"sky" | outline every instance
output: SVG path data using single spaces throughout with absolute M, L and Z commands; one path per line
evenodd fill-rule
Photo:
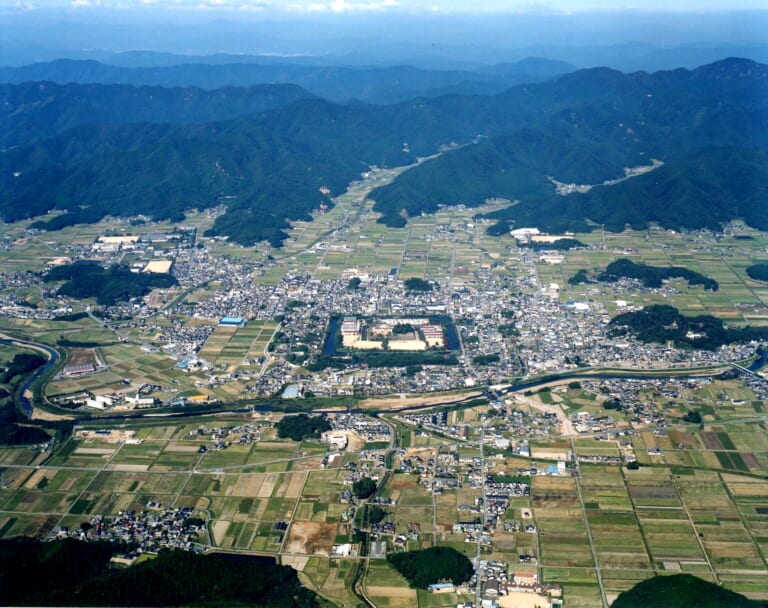
M 512 0 L 0 0 L 0 7 L 13 10 L 33 10 L 60 9 L 76 11 L 85 11 L 96 8 L 126 9 L 149 8 L 171 8 L 177 10 L 235 10 L 255 12 L 278 11 L 305 13 L 319 13 L 424 12 L 481 14 L 486 13 L 546 12 L 569 13 L 597 10 L 621 11 L 626 10 L 690 12 L 717 11 L 759 10 L 768 8 L 765 0 Z

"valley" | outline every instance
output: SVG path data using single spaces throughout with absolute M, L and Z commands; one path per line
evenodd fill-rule
M 0 0 L 0 15 L 13 35 L 0 40 L 0 435 L 0 597 L 14 605 L 253 605 L 268 608 L 598 608 L 768 605 L 768 71 L 764 10 L 676 11 L 677 2 L 636 10 L 526 7 L 479 0 L 469 8 L 394 2 L 156 2 L 76 2 L 56 11 L 56 0 L 11 6 Z
M 763 412 L 768 395 L 766 381 L 731 373 L 730 380 L 717 379 L 731 361 L 748 361 L 754 348 L 692 353 L 629 341 L 617 349 L 605 332 L 604 320 L 633 305 L 671 304 L 687 315 L 710 313 L 735 323 L 768 326 L 768 286 L 748 278 L 744 270 L 768 244 L 765 235 L 737 222 L 721 233 L 663 231 L 574 234 L 586 246 L 556 253 L 523 248 L 513 236 L 489 237 L 473 209 L 447 207 L 395 229 L 380 226 L 367 193 L 399 172 L 374 171 L 335 200 L 331 210 L 294 225 L 283 248 L 245 247 L 201 235 L 213 215 L 193 212 L 182 224 L 108 222 L 60 230 L 55 241 L 20 224 L 3 225 L 3 268 L 18 268 L 5 278 L 6 307 L 23 296 L 36 307 L 5 308 L 3 331 L 58 348 L 66 360 L 40 391 L 36 407 L 76 421 L 75 429 L 41 451 L 24 447 L 2 449 L 0 519 L 3 536 L 80 534 L 80 523 L 116 517 L 120 513 L 186 508 L 203 523 L 193 547 L 273 556 L 297 569 L 304 583 L 341 606 L 355 606 L 364 598 L 378 606 L 447 605 L 492 592 L 489 584 L 460 586 L 445 594 L 412 590 L 372 546 L 384 542 L 385 552 L 441 545 L 504 567 L 488 580 L 509 584 L 530 579 L 544 594 L 537 601 L 556 605 L 560 593 L 568 606 L 596 606 L 655 573 L 688 572 L 760 599 L 768 593 L 758 582 L 767 571 L 762 542 L 762 472 L 768 465 Z M 457 366 L 419 365 L 406 375 L 397 367 L 307 371 L 303 363 L 321 355 L 329 314 L 436 314 L 451 317 L 463 344 Z M 63 298 L 25 272 L 43 272 L 50 262 L 79 252 L 143 266 L 147 259 L 169 259 L 180 286 L 155 291 L 132 303 L 103 308 L 99 317 L 77 314 L 95 303 L 68 301 L 69 320 L 55 320 Z M 343 412 L 352 407 L 361 430 L 378 418 L 386 431 L 378 437 L 354 430 L 355 441 L 339 453 L 315 438 L 296 442 L 277 437 L 273 424 L 293 408 L 319 411 L 347 426 Z M 720 282 L 716 292 L 677 279 L 652 289 L 639 282 L 569 285 L 567 279 L 581 268 L 602 268 L 620 256 L 655 266 L 686 266 Z M 508 498 L 502 511 L 490 511 L 488 479 L 516 475 L 526 493 Z M 156 235 L 152 250 L 92 250 L 103 235 Z M 380 481 L 374 502 L 349 500 L 349 481 L 362 473 Z M 590 379 L 588 373 L 607 368 L 658 374 L 655 380 Z M 514 389 L 514 383 L 567 372 L 574 375 L 544 388 Z M 407 277 L 420 279 L 440 289 L 406 296 L 401 286 Z M 92 364 L 86 372 L 66 373 L 66 361 Z M 384 511 L 383 523 L 366 522 L 374 504 Z M 221 326 L 224 315 L 245 318 L 244 326 Z M 65 399 L 80 394 L 102 406 L 95 408 Z M 497 522 L 481 532 L 472 523 L 479 516 Z M 688 410 L 701 413 L 699 425 L 681 420 Z M 156 414 L 185 411 L 183 422 Z M 191 234 L 187 242 L 158 235 Z M 216 413 L 236 405 L 253 411 Z M 578 366 L 565 362 L 576 355 L 584 361 Z M 3 346 L 3 358 L 19 351 Z M 683 377 L 664 376 L 671 368 Z

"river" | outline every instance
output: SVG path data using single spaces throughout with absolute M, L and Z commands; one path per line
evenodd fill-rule
M 58 363 L 60 356 L 56 350 L 48 346 L 19 339 L 0 338 L 0 344 L 11 345 L 19 345 L 28 347 L 34 350 L 40 350 L 45 351 L 48 355 L 48 360 L 44 365 L 36 369 L 21 385 L 16 392 L 16 399 L 19 404 L 24 415 L 28 418 L 32 417 L 34 407 L 32 401 L 24 394 L 29 391 L 35 382 L 53 368 Z

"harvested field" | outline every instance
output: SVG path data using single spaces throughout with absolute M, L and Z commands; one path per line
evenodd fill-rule
M 419 487 L 419 485 L 417 481 L 412 480 L 407 477 L 396 477 L 398 476 L 392 478 L 387 486 L 393 490 L 400 490 Z
M 169 444 L 164 450 L 164 452 L 183 453 L 190 453 L 198 451 L 198 445 Z
M 750 453 L 743 453 L 743 452 L 739 454 L 748 468 L 752 470 L 760 469 L 760 465 L 757 459 L 754 454 Z
M 231 495 L 238 496 L 259 496 L 260 491 L 265 477 L 263 474 L 241 474 L 238 478 L 235 484 L 230 489 Z
M 369 595 L 381 597 L 388 597 L 408 599 L 413 599 L 415 606 L 416 602 L 416 598 L 417 594 L 415 590 L 403 587 L 379 586 L 367 586 L 366 590 Z
M 538 509 L 555 507 L 556 508 L 573 508 L 581 506 L 577 495 L 547 494 L 540 494 L 533 497 L 534 506 Z
M 670 431 L 669 434 L 670 440 L 675 444 L 682 444 L 685 448 L 692 449 L 697 449 L 697 443 L 695 437 L 691 433 L 684 431 Z
M 91 448 L 81 447 L 76 449 L 74 453 L 76 454 L 95 455 L 110 455 L 114 453 L 115 449 L 101 448 Z
M 109 470 L 131 472 L 143 472 L 148 470 L 149 466 L 148 464 L 113 464 L 108 467 Z
M 278 477 L 276 474 L 268 474 L 258 492 L 257 497 L 262 498 L 267 498 L 271 497 Z
M 38 470 L 25 482 L 23 487 L 30 489 L 35 489 L 41 480 L 45 475 L 45 471 L 42 470 Z
M 701 438 L 705 446 L 709 450 L 722 450 L 724 449 L 719 437 L 715 432 L 710 432 L 706 431 L 700 433 Z
M 281 565 L 291 566 L 295 570 L 299 572 L 303 572 L 310 558 L 311 557 L 295 556 L 282 556 L 281 561 Z
M 298 498 L 304 485 L 307 475 L 306 473 L 287 473 L 286 478 L 281 488 L 281 497 L 292 498 Z
M 229 521 L 218 520 L 214 523 L 212 527 L 213 538 L 215 544 L 221 544 L 226 536 L 227 531 L 230 525 Z
M 664 486 L 630 486 L 630 493 L 633 499 L 654 498 L 677 498 L 677 493 L 674 487 L 670 485 Z
M 300 553 L 310 555 L 316 554 L 329 555 L 335 539 L 338 529 L 338 525 L 334 523 L 325 523 L 309 521 L 295 521 L 291 526 L 284 550 L 287 553 Z
M 63 482 L 60 487 L 61 492 L 62 491 L 68 491 L 77 481 L 77 479 L 73 477 L 70 477 Z

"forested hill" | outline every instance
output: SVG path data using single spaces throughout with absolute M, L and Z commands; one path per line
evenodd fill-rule
M 675 574 L 666 576 L 658 576 L 642 581 L 630 589 L 621 593 L 611 605 L 611 608 L 647 608 L 653 606 L 668 608 L 760 608 L 766 606 L 765 602 L 753 601 L 742 595 L 688 574 Z
M 3 605 L 24 606 L 259 606 L 267 608 L 315 608 L 320 604 L 314 593 L 300 584 L 296 571 L 290 567 L 276 565 L 274 558 L 242 555 L 213 554 L 201 555 L 188 552 L 162 550 L 157 557 L 129 567 L 117 569 L 110 567 L 110 557 L 126 548 L 108 543 L 87 543 L 69 539 L 51 542 L 40 542 L 22 537 L 0 541 L 0 589 Z
M 768 226 L 764 210 L 768 138 L 768 67 L 747 60 L 731 59 L 695 70 L 626 74 L 603 68 L 577 71 L 551 82 L 514 87 L 498 95 L 449 95 L 388 106 L 338 105 L 318 99 L 300 99 L 264 112 L 198 124 L 132 123 L 128 113 L 90 124 L 80 122 L 95 103 L 86 92 L 51 99 L 50 88 L 27 86 L 23 111 L 5 115 L 5 130 L 22 134 L 28 112 L 53 134 L 68 124 L 80 125 L 43 140 L 31 140 L 0 152 L 0 219 L 14 221 L 56 208 L 71 213 L 55 225 L 96 220 L 108 213 L 179 219 L 186 208 L 208 208 L 226 201 L 228 209 L 212 230 L 246 245 L 265 239 L 279 246 L 290 220 L 305 218 L 322 203 L 330 204 L 326 188 L 335 196 L 371 165 L 390 166 L 409 164 L 451 142 L 465 145 L 407 171 L 390 186 L 372 195 L 387 224 L 400 225 L 402 212 L 412 215 L 432 210 L 440 203 L 478 205 L 494 195 L 521 201 L 497 214 L 501 231 L 515 222 L 556 230 L 587 228 L 589 221 L 619 230 L 627 223 L 638 228 L 652 221 L 676 228 L 712 226 L 739 216 L 758 228 Z M 585 194 L 557 195 L 552 181 L 598 184 L 624 175 L 623 167 L 649 163 L 654 157 L 665 162 L 659 169 L 612 186 L 595 187 Z M 240 112 L 242 92 L 232 93 L 215 112 Z M 182 105 L 172 123 L 187 123 Z M 51 114 L 37 107 L 57 103 L 58 109 Z M 197 105 L 204 115 L 206 102 Z

